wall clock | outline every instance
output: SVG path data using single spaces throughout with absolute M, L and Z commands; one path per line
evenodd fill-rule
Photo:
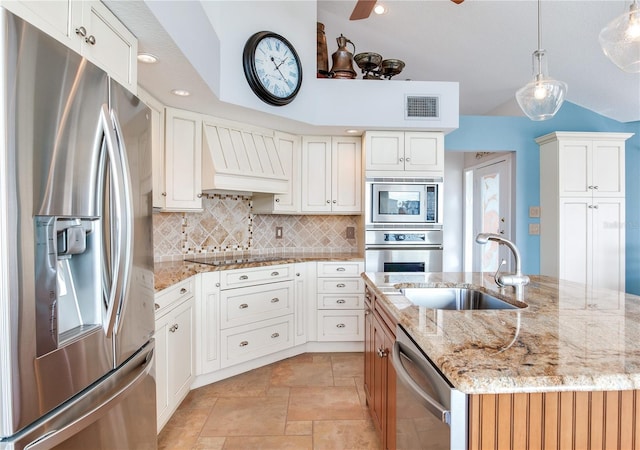
M 278 34 L 268 31 L 262 31 L 254 34 L 246 42 L 243 54 L 243 65 L 246 78 L 252 90 L 260 99 L 269 104 L 277 106 L 288 105 L 297 95 L 302 83 L 302 68 L 299 57 L 290 42 Z

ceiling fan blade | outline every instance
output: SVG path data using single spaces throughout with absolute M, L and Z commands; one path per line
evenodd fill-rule
M 376 0 L 358 0 L 350 17 L 350 20 L 357 20 L 364 19 L 369 17 L 376 3 Z

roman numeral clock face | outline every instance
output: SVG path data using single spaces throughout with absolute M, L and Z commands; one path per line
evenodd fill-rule
M 302 69 L 300 61 L 294 48 L 285 38 L 273 32 L 263 31 L 255 34 L 248 39 L 243 52 L 243 65 L 246 78 L 251 88 L 258 97 L 270 105 L 282 106 L 291 102 L 297 94 L 300 88 L 302 80 Z

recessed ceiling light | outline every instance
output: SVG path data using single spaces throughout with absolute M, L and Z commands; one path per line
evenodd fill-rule
M 140 62 L 150 64 L 156 63 L 159 60 L 156 56 L 149 53 L 139 53 L 137 56 L 137 60 Z
M 190 95 L 190 93 L 188 90 L 180 89 L 174 89 L 170 92 L 173 94 L 179 96 L 185 97 Z
M 375 6 L 374 11 L 375 13 L 379 15 L 385 14 L 387 12 L 387 8 L 383 5 L 379 3 Z
M 346 133 L 351 134 L 359 134 L 361 133 L 360 130 L 354 129 L 348 129 L 347 128 Z

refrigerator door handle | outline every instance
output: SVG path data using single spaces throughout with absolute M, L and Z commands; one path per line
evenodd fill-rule
M 105 415 L 108 411 L 119 403 L 150 374 L 155 356 L 155 352 L 152 348 L 148 353 L 139 355 L 125 365 L 131 367 L 131 371 L 118 385 L 107 388 L 112 394 L 104 400 L 100 397 L 95 400 L 95 404 L 83 414 L 79 415 L 74 411 L 70 410 L 69 421 L 65 421 L 63 416 L 56 422 L 62 426 L 42 435 L 24 446 L 24 450 L 45 450 L 60 444 L 92 424 Z
M 125 291 L 124 277 L 126 257 L 123 253 L 128 247 L 126 227 L 124 223 L 125 203 L 131 202 L 126 198 L 124 177 L 125 173 L 122 167 L 122 160 L 118 149 L 114 126 L 108 109 L 108 105 L 104 104 L 101 109 L 100 118 L 102 129 L 104 134 L 110 171 L 108 173 L 110 180 L 107 187 L 114 193 L 110 198 L 110 214 L 116 217 L 111 217 L 110 229 L 113 254 L 110 261 L 103 261 L 104 265 L 111 264 L 111 279 L 104 280 L 104 288 L 107 299 L 106 306 L 106 318 L 103 323 L 103 328 L 107 338 L 112 338 L 117 316 Z M 110 272 L 105 268 L 104 273 Z
M 132 201 L 133 196 L 130 172 L 127 160 L 127 154 L 124 138 L 117 115 L 117 111 L 111 110 L 110 116 L 114 127 L 117 145 L 114 149 L 117 151 L 120 164 L 121 175 L 122 201 L 123 210 L 120 219 L 120 224 L 123 235 L 121 252 L 122 264 L 121 280 L 122 282 L 122 291 L 120 303 L 116 312 L 116 317 L 119 318 L 121 313 L 126 309 L 127 293 L 131 274 L 132 260 L 132 243 L 134 227 L 133 217 L 134 217 Z M 121 322 L 117 319 L 115 326 L 118 330 Z

